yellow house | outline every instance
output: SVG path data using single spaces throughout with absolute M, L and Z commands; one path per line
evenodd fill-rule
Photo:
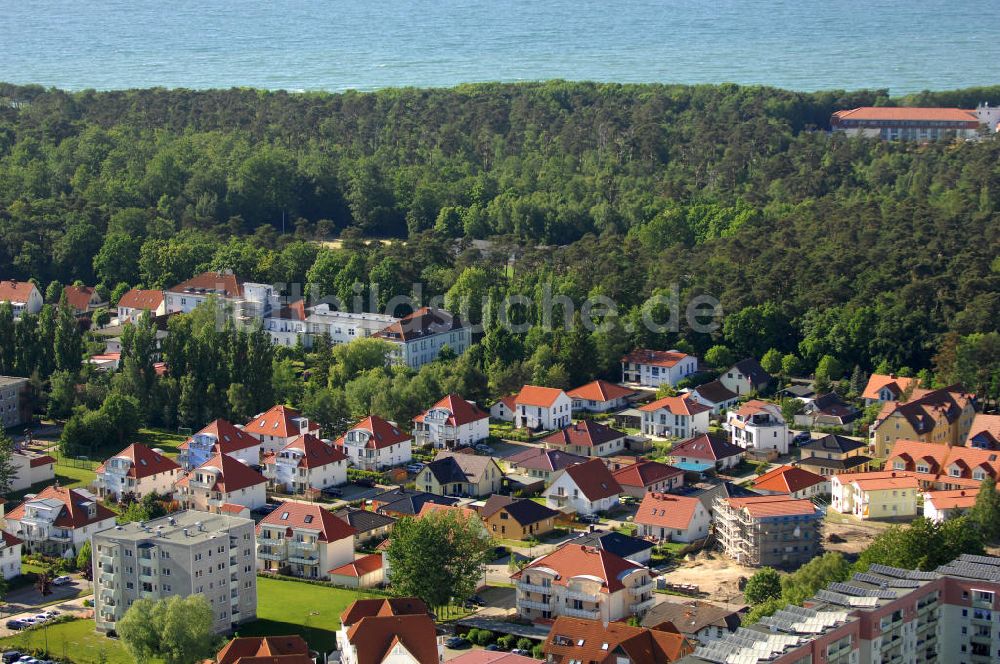
M 499 492 L 502 488 L 504 472 L 492 457 L 441 451 L 434 460 L 425 466 L 416 476 L 415 485 L 417 489 L 430 493 L 449 496 L 468 496 L 473 497 L 488 496 Z
M 956 445 L 962 445 L 970 430 L 975 416 L 974 396 L 954 387 L 935 390 L 915 390 L 912 399 L 905 403 L 887 402 L 872 427 L 875 456 L 885 458 L 897 440 L 914 440 L 922 442 Z
M 917 497 L 920 490 L 917 478 L 906 472 L 883 471 L 885 472 L 855 473 L 832 476 L 831 481 L 832 502 L 830 507 L 839 513 L 850 514 L 861 519 L 890 519 L 917 516 Z
M 555 526 L 555 519 L 559 516 L 559 512 L 529 499 L 514 500 L 508 496 L 493 495 L 489 498 L 479 512 L 488 532 L 494 537 L 519 540 L 525 540 L 533 537 L 537 539 L 553 530 Z

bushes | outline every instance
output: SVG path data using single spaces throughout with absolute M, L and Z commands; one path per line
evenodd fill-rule
M 499 646 L 505 650 L 512 650 L 515 646 L 517 637 L 511 634 L 507 634 L 500 637 L 496 641 Z
M 517 642 L 517 648 L 524 650 L 532 650 L 535 644 L 532 640 L 525 637 L 521 637 Z
M 485 646 L 494 641 L 494 633 L 486 629 L 473 628 L 464 636 L 472 643 L 479 646 Z

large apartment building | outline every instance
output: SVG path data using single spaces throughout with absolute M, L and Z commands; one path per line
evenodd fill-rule
M 862 107 L 834 112 L 831 118 L 831 127 L 834 132 L 841 132 L 851 136 L 859 136 L 889 140 L 912 140 L 925 142 L 948 138 L 974 139 L 983 128 L 994 132 L 1000 120 L 999 109 L 984 104 L 972 109 L 925 107 Z
M 658 387 L 665 384 L 676 386 L 679 381 L 685 377 L 697 372 L 698 362 L 697 358 L 676 350 L 665 351 L 642 349 L 636 349 L 621 358 L 622 372 L 622 381 L 649 387 Z
M 910 440 L 954 446 L 963 444 L 970 431 L 975 415 L 975 397 L 956 386 L 934 390 L 925 390 L 918 388 L 913 391 L 909 400 L 905 402 L 886 401 L 871 428 L 876 457 L 886 457 L 897 440 Z
M 457 355 L 464 353 L 471 343 L 472 339 L 471 327 L 463 323 L 460 318 L 440 309 L 423 307 L 389 325 L 379 332 L 375 336 L 393 345 L 395 360 L 415 369 L 435 360 L 443 348 L 447 347 Z
M 182 511 L 166 517 L 146 522 L 133 522 L 100 532 L 93 537 L 94 612 L 97 629 L 103 632 L 112 630 L 133 602 L 138 598 L 159 599 L 175 595 L 183 597 L 200 593 L 211 603 L 216 633 L 229 632 L 239 624 L 255 620 L 257 602 L 253 520 L 238 517 L 194 511 Z
M 31 409 L 28 397 L 30 388 L 29 379 L 20 377 L 6 376 L 0 376 L 0 427 L 5 428 L 20 426 L 31 419 Z
M 793 499 L 786 496 L 776 495 L 735 498 L 717 497 L 713 505 L 716 535 L 725 553 L 741 564 L 752 566 L 796 567 L 809 561 L 820 551 L 819 528 L 823 513 L 809 500 Z

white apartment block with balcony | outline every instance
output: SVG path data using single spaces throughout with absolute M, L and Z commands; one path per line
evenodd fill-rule
M 340 449 L 310 434 L 305 434 L 297 438 L 277 452 L 266 456 L 264 460 L 264 475 L 274 488 L 290 493 L 304 493 L 310 490 L 320 490 L 337 486 L 347 483 L 348 458 Z
M 466 401 L 456 394 L 449 394 L 440 400 L 427 410 L 414 418 L 413 437 L 417 446 L 430 445 L 440 449 L 453 449 L 457 447 L 470 446 L 489 437 L 489 415 L 472 402 Z
M 655 604 L 653 579 L 648 568 L 599 548 L 569 543 L 564 545 L 552 553 L 537 559 L 511 577 L 515 583 L 517 612 L 520 618 L 535 621 L 548 621 L 560 616 L 565 616 L 595 620 L 606 623 L 626 619 L 631 616 L 641 616 Z
M 317 504 L 286 502 L 263 518 L 257 526 L 257 569 L 265 572 L 284 573 L 311 579 L 328 579 L 329 571 L 354 561 L 354 536 L 357 531 L 345 521 Z
M 83 489 L 69 489 L 51 485 L 38 494 L 25 500 L 7 513 L 2 530 L 22 540 L 25 553 L 40 553 L 53 556 L 75 556 L 81 546 L 96 533 L 115 526 L 115 514 L 101 504 L 93 494 Z
M 326 335 L 333 345 L 337 345 L 372 336 L 398 320 L 392 316 L 374 313 L 341 311 L 331 308 L 329 304 L 323 303 L 310 308 L 305 320 L 307 334 L 306 345 L 310 345 L 315 338 Z
M 684 378 L 697 372 L 698 358 L 676 350 L 665 351 L 642 349 L 636 349 L 621 358 L 622 372 L 622 382 L 651 387 L 659 387 L 664 384 L 675 386 Z
M 177 483 L 180 500 L 184 508 L 216 513 L 224 510 L 224 506 L 238 505 L 253 510 L 266 504 L 266 489 L 267 481 L 265 477 L 242 462 L 221 453 L 211 459 L 192 471 Z
M 727 424 L 732 436 L 732 443 L 747 450 L 776 450 L 781 456 L 788 453 L 791 436 L 778 404 L 751 399 L 735 410 L 728 411 Z
M 97 468 L 95 484 L 101 497 L 112 497 L 119 501 L 127 495 L 138 499 L 153 493 L 163 496 L 172 495 L 175 483 L 180 479 L 182 471 L 179 465 L 160 451 L 137 443 L 129 446 Z
M 515 426 L 537 430 L 553 430 L 567 426 L 571 423 L 572 405 L 572 399 L 562 390 L 554 388 L 524 385 L 515 399 L 514 422 Z
M 10 460 L 14 470 L 14 475 L 10 480 L 9 492 L 17 492 L 26 490 L 37 484 L 51 482 L 55 477 L 54 465 L 56 461 L 53 457 L 38 450 L 26 448 L 17 449 L 17 444 L 11 456 Z
M 227 515 L 216 515 L 195 511 L 184 511 L 147 522 L 134 522 L 108 529 L 94 536 L 92 546 L 94 590 L 94 612 L 97 631 L 110 632 L 134 601 L 141 598 L 156 600 L 173 596 L 204 595 L 211 605 L 216 633 L 230 632 L 240 624 L 255 620 L 257 602 L 253 520 Z
M 381 470 L 409 463 L 412 458 L 412 437 L 404 432 L 394 423 L 373 415 L 357 423 L 335 442 L 335 446 L 341 449 L 347 456 L 351 465 L 364 470 Z

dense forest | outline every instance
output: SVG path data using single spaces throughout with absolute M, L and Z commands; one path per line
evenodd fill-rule
M 634 344 L 705 351 L 719 345 L 735 356 L 779 353 L 806 374 L 823 362 L 845 378 L 853 369 L 934 370 L 940 383 L 968 375 L 969 363 L 988 367 L 976 385 L 997 390 L 997 332 L 1000 304 L 1000 142 L 991 134 L 976 142 L 892 143 L 829 134 L 831 112 L 861 105 L 955 105 L 1000 104 L 1000 87 L 890 98 L 885 91 L 799 93 L 761 87 L 556 83 L 478 84 L 442 90 L 396 89 L 372 93 L 296 94 L 240 89 L 223 91 L 151 90 L 70 93 L 33 86 L 0 85 L 0 278 L 34 279 L 51 296 L 53 282 L 99 284 L 114 296 L 133 286 L 166 287 L 206 268 L 231 268 L 249 280 L 316 283 L 324 293 L 347 294 L 354 282 L 377 283 L 385 299 L 421 282 L 423 298 L 538 293 L 547 285 L 578 303 L 593 294 L 612 297 L 619 307 L 601 333 L 534 331 L 514 340 L 488 331 L 476 358 L 497 392 L 523 378 L 556 384 L 614 372 L 620 350 Z M 639 318 L 649 295 L 672 292 L 675 284 L 681 303 L 700 293 L 718 297 L 726 319 L 715 333 L 655 333 L 624 323 Z

